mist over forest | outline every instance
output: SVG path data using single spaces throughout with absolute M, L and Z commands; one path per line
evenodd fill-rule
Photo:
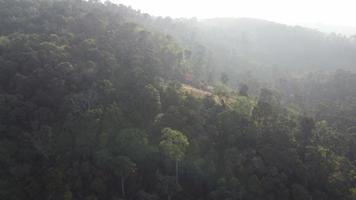
M 356 200 L 356 36 L 322 32 L 300 26 L 292 26 L 254 18 L 217 18 L 205 19 L 158 17 L 133 9 L 129 6 L 94 0 L 0 0 L 0 200 L 250 200 Z

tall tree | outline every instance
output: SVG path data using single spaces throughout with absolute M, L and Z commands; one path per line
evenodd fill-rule
M 167 127 L 167 128 L 162 129 L 161 133 L 162 133 L 160 144 L 159 144 L 163 154 L 167 156 L 171 159 L 175 160 L 176 178 L 176 182 L 178 185 L 178 162 L 182 160 L 184 157 L 186 149 L 187 148 L 189 144 L 188 139 L 184 134 L 177 130 L 172 129 Z

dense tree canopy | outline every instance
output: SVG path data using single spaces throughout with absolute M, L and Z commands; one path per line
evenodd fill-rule
M 0 0 L 0 199 L 13 200 L 82 200 L 113 200 L 117 199 L 140 200 L 187 200 L 203 199 L 216 200 L 232 199 L 247 200 L 355 200 L 356 194 L 356 75 L 350 71 L 301 73 L 296 76 L 292 73 L 281 77 L 258 79 L 264 72 L 284 66 L 288 69 L 297 67 L 306 68 L 315 64 L 319 70 L 327 62 L 325 69 L 336 69 L 335 65 L 339 64 L 355 70 L 354 42 L 344 37 L 323 34 L 305 29 L 249 20 L 225 21 L 228 25 L 217 35 L 216 21 L 177 20 L 150 16 L 120 5 L 92 0 Z M 298 41 L 292 40 L 292 49 L 283 41 L 276 40 L 285 33 L 288 41 L 295 36 L 309 46 L 299 46 Z M 306 48 L 314 59 L 307 61 L 300 52 Z M 268 47 L 277 44 L 276 52 L 267 52 Z M 319 57 L 331 55 L 326 62 Z M 257 67 L 262 73 L 254 73 Z M 258 34 L 248 32 L 256 29 Z M 264 27 L 269 31 L 260 31 Z

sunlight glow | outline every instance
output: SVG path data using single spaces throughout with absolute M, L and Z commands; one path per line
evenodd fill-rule
M 200 19 L 219 17 L 240 17 L 259 18 L 282 23 L 291 24 L 319 23 L 332 25 L 347 26 L 356 26 L 356 11 L 355 13 L 356 4 L 356 0 L 112 0 L 113 2 L 126 5 L 129 5 L 146 13 L 157 16 L 169 16 L 175 18 L 185 17 L 186 18 L 196 17 Z

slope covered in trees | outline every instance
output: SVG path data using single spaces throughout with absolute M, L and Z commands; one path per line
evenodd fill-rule
M 349 37 L 333 34 L 325 34 L 314 30 L 296 26 L 294 27 L 262 20 L 244 18 L 238 19 L 209 19 L 211 20 L 181 19 L 175 20 L 168 18 L 158 18 L 153 21 L 151 19 L 142 21 L 147 26 L 154 27 L 167 33 L 174 36 L 182 45 L 191 51 L 191 54 L 194 59 L 195 73 L 200 79 L 207 80 L 211 76 L 218 79 L 214 74 L 219 74 L 223 72 L 228 72 L 232 79 L 236 79 L 240 80 L 244 78 L 247 71 L 250 72 L 260 80 L 266 80 L 298 74 L 301 72 L 306 73 L 321 70 L 333 71 L 338 68 L 355 71 L 355 52 L 356 48 L 355 37 Z
M 289 48 L 284 41 L 280 43 L 271 39 L 280 34 L 288 38 L 305 34 L 305 41 L 310 40 L 309 29 L 292 33 L 295 29 L 265 22 L 232 21 L 241 25 L 227 24 L 220 33 L 215 26 L 216 20 L 197 22 L 193 20 L 175 20 L 152 17 L 123 6 L 95 1 L 69 0 L 0 0 L 0 199 L 97 200 L 123 199 L 134 200 L 182 199 L 301 200 L 352 200 L 356 198 L 356 183 L 355 86 L 355 74 L 340 71 L 334 75 L 316 76 L 289 75 L 278 82 L 272 76 L 259 81 L 256 69 L 275 70 L 282 65 L 284 69 L 292 69 L 298 66 L 307 68 L 316 63 L 321 68 L 326 61 L 331 69 L 344 64 L 354 69 L 352 40 L 339 38 L 326 42 L 325 35 L 313 32 L 318 45 L 312 44 L 308 49 L 311 61 L 297 53 L 301 47 Z M 318 58 L 320 44 L 346 45 L 323 51 L 337 64 Z M 238 27 L 256 29 L 254 43 L 250 45 L 250 34 L 244 34 Z M 236 74 L 245 73 L 246 69 L 251 71 L 240 80 Z M 267 80 L 271 88 L 260 88 Z M 276 46 L 275 52 L 268 51 L 270 46 Z M 327 108 L 317 110 L 323 102 Z M 237 92 L 236 84 L 243 83 Z M 260 31 L 265 26 L 270 32 Z

